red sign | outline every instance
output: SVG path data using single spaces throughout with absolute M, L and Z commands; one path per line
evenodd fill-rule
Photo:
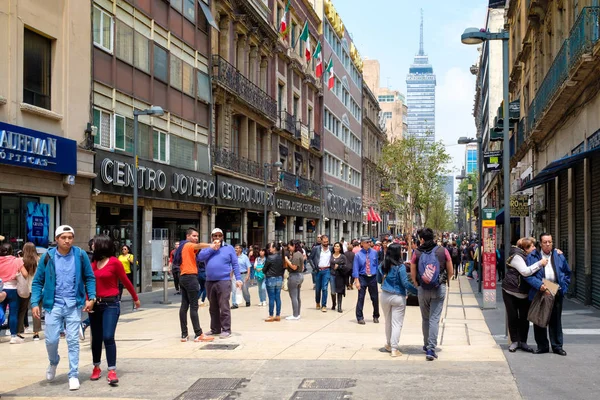
M 484 236 L 483 251 L 483 289 L 491 289 L 495 290 L 497 282 L 496 279 L 496 227 L 483 229 Z

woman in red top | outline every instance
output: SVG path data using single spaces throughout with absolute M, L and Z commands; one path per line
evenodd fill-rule
M 90 323 L 92 334 L 92 351 L 94 368 L 90 380 L 97 380 L 102 376 L 100 367 L 102 350 L 102 343 L 104 345 L 108 367 L 107 381 L 111 386 L 118 383 L 116 372 L 116 350 L 115 335 L 116 327 L 120 314 L 119 287 L 119 280 L 127 289 L 133 298 L 136 309 L 140 307 L 140 302 L 134 289 L 125 272 L 123 265 L 114 255 L 114 247 L 112 239 L 107 236 L 95 236 L 94 241 L 94 247 L 92 267 L 96 278 L 96 303 L 93 310 L 90 314 Z

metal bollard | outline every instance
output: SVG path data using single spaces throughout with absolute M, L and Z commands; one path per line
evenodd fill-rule
M 167 267 L 163 267 L 163 301 L 161 301 L 161 304 L 171 304 L 171 303 L 168 299 L 168 274 L 169 268 Z

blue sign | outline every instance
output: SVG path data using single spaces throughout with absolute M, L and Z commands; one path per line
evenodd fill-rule
M 49 243 L 50 211 L 49 205 L 35 202 L 27 202 L 26 207 L 27 241 L 35 244 L 36 246 L 47 247 Z
M 73 140 L 26 128 L 0 122 L 0 163 L 23 167 L 31 168 L 68 175 L 77 175 L 77 143 Z

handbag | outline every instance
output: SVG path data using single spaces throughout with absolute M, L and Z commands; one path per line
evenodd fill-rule
M 538 291 L 535 296 L 530 307 L 527 318 L 529 321 L 538 326 L 543 328 L 547 327 L 550 319 L 553 307 L 554 301 L 554 297 L 551 293 L 549 294 L 544 294 L 547 292 L 542 292 Z
M 22 298 L 29 298 L 30 294 L 28 279 L 24 277 L 21 273 L 16 274 L 17 286 L 17 294 Z

